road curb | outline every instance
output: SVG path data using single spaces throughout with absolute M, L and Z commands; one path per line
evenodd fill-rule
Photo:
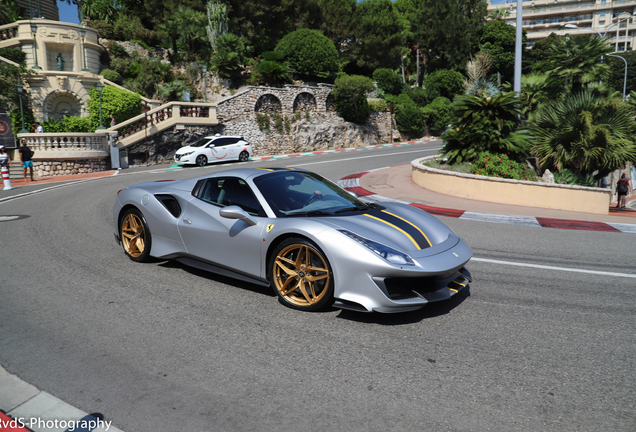
M 545 228 L 623 233 L 636 234 L 636 224 L 630 224 L 575 220 L 551 218 L 528 216 L 517 216 L 474 212 L 463 210 L 442 208 L 398 200 L 383 196 L 367 190 L 360 186 L 360 178 L 372 172 L 393 167 L 385 167 L 349 175 L 338 181 L 338 185 L 347 190 L 355 193 L 362 199 L 374 202 L 398 202 L 419 208 L 433 215 L 495 223 L 531 226 Z
M 111 421 L 105 420 L 103 415 L 99 413 L 89 414 L 49 394 L 22 380 L 15 375 L 9 373 L 0 365 L 0 430 L 7 430 L 41 432 L 63 432 L 69 430 L 101 432 L 122 432 L 121 430 L 113 426 Z

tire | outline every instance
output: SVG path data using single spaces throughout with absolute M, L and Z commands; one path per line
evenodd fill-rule
M 139 210 L 133 208 L 126 211 L 121 219 L 120 230 L 120 234 L 124 251 L 127 256 L 132 260 L 136 262 L 147 262 L 150 260 L 151 240 L 151 234 L 145 219 Z
M 204 155 L 198 155 L 195 164 L 201 167 L 206 166 L 208 161 L 206 156 Z
M 287 306 L 296 309 L 306 311 L 315 311 L 323 309 L 333 304 L 334 283 L 332 270 L 326 257 L 319 247 L 312 242 L 301 238 L 289 238 L 280 243 L 275 249 L 268 263 L 268 272 L 270 284 L 282 303 Z
M 238 160 L 241 162 L 247 162 L 249 159 L 249 153 L 246 151 L 242 151 L 239 155 Z

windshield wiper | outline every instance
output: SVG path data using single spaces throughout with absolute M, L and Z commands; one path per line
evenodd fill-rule
M 333 212 L 326 212 L 319 210 L 315 210 L 311 211 L 294 213 L 287 214 L 287 216 L 310 216 L 329 215 L 333 215 Z
M 333 213 L 341 213 L 351 211 L 360 210 L 358 211 L 366 210 L 373 207 L 366 206 L 359 206 L 343 208 L 336 211 Z

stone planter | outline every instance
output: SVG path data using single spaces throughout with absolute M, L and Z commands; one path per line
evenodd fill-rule
M 606 189 L 545 183 L 519 180 L 503 179 L 448 171 L 432 168 L 422 165 L 423 161 L 437 158 L 439 156 L 430 156 L 412 161 L 412 180 L 418 185 L 428 190 L 461 198 L 506 204 L 599 214 L 607 214 L 612 196 L 612 190 Z

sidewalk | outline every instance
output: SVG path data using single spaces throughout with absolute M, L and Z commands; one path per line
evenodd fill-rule
M 550 209 L 499 204 L 482 201 L 463 199 L 426 190 L 413 182 L 411 178 L 411 164 L 406 164 L 347 176 L 338 183 L 342 186 L 368 199 L 379 201 L 386 200 L 396 200 L 408 203 L 436 215 L 501 223 L 511 223 L 554 228 L 592 230 L 636 233 L 636 209 L 628 207 L 636 204 L 636 196 L 628 197 L 628 206 L 625 210 L 616 209 L 614 202 L 612 208 L 608 207 L 608 215 L 602 215 L 579 212 L 572 212 Z

